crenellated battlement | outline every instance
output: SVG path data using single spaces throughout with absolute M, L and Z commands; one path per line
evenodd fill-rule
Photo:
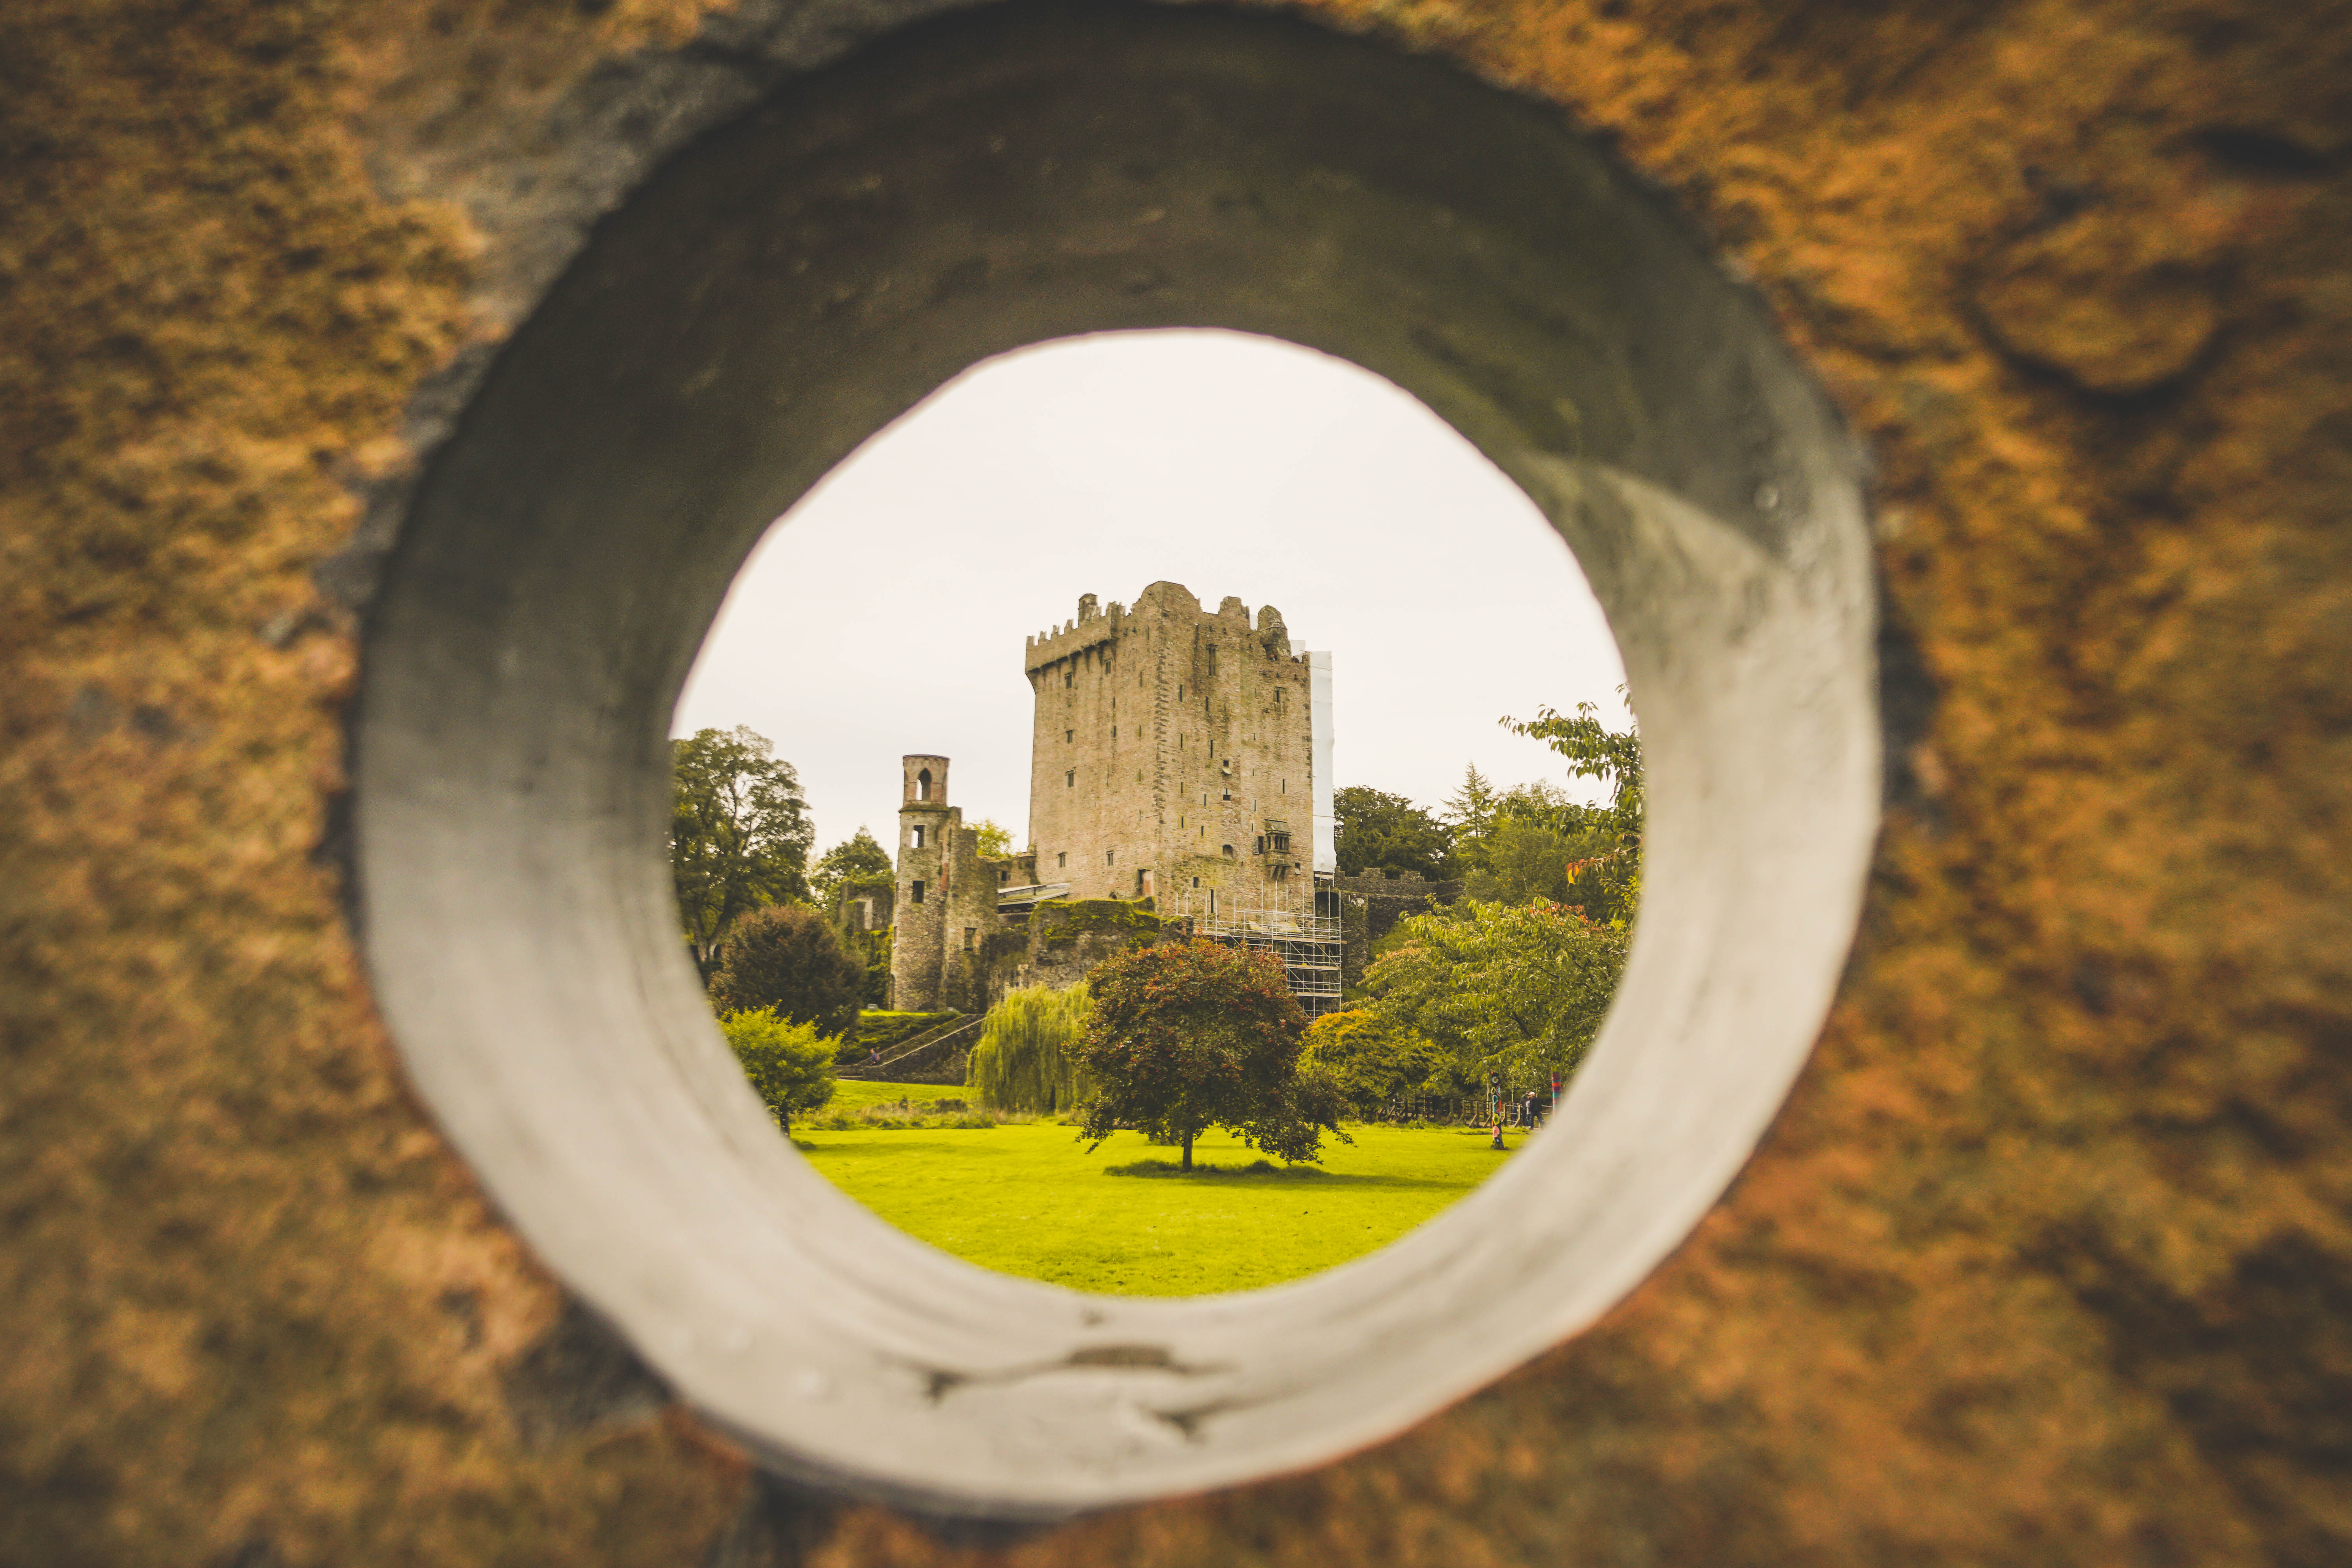
M 1058 661 L 1082 655 L 1089 648 L 1112 640 L 1129 617 L 1123 606 L 1114 602 L 1107 614 L 1085 615 L 1025 640 L 1024 671 L 1032 673 Z M 1091 595 L 1081 601 L 1082 613 L 1094 601 Z

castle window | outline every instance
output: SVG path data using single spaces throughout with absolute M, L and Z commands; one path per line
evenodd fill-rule
M 911 884 L 910 895 L 912 903 L 919 905 L 925 902 L 926 885 L 922 879 L 916 879 Z
M 1114 724 L 1111 728 L 1111 737 L 1115 739 L 1118 737 L 1118 727 Z
M 910 827 L 910 847 L 916 848 L 923 848 L 925 841 L 925 827 L 919 824 Z
M 1065 670 L 1065 684 L 1066 688 L 1073 686 L 1075 679 L 1075 667 Z
M 1230 844 L 1226 844 L 1222 847 L 1222 853 L 1224 858 L 1236 858 L 1234 847 Z
M 1000 884 L 1009 883 L 1010 871 L 1005 869 L 1001 869 L 999 875 Z
M 1075 788 L 1075 770 L 1066 772 L 1066 787 Z
M 1280 781 L 1278 793 L 1286 795 L 1286 778 Z
M 963 936 L 962 946 L 965 952 L 973 951 L 976 933 L 976 928 L 963 928 Z
M 1059 852 L 1057 856 L 1057 868 L 1066 868 L 1066 852 Z
M 1199 877 L 1194 877 L 1191 879 L 1191 884 L 1193 889 L 1198 889 L 1201 885 Z
M 1106 863 L 1107 865 L 1115 863 L 1115 851 L 1109 850 L 1106 850 Z
M 1207 649 L 1206 668 L 1208 675 L 1213 679 L 1217 671 L 1217 650 L 1213 646 Z
M 1066 730 L 1066 743 L 1074 742 L 1075 735 L 1075 730 Z
M 1256 837 L 1255 841 L 1254 854 L 1263 856 L 1265 852 L 1266 843 L 1265 836 L 1261 835 Z
M 1183 700 L 1185 696 L 1186 688 L 1183 683 L 1180 683 L 1178 694 L 1178 700 L 1180 702 Z
M 928 801 L 930 797 L 932 776 L 929 770 L 925 769 L 919 772 L 917 776 L 915 798 L 919 801 Z

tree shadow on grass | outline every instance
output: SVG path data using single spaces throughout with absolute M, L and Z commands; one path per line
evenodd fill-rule
M 1339 1173 L 1306 1164 L 1283 1166 L 1261 1158 L 1248 1165 L 1216 1165 L 1198 1161 L 1189 1171 L 1173 1160 L 1148 1159 L 1103 1168 L 1106 1175 L 1188 1181 L 1212 1181 L 1229 1186 L 1266 1186 L 1303 1181 L 1333 1187 L 1454 1190 L 1460 1183 L 1424 1177 L 1379 1173 Z

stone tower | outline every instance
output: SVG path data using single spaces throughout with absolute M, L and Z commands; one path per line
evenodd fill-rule
M 1242 600 L 1229 596 L 1211 614 L 1181 584 L 1161 581 L 1146 588 L 1132 609 L 1082 596 L 1076 618 L 1026 643 L 1024 668 L 1034 695 L 1030 837 L 1039 882 L 1066 885 L 1068 898 L 1154 898 L 1161 913 L 1204 916 L 1241 908 L 1312 911 L 1316 874 L 1335 868 L 1330 851 L 1328 656 L 1294 653 L 1279 611 L 1265 605 L 1254 624 Z
M 949 1008 L 969 1011 L 986 1005 L 982 973 L 987 936 L 1003 928 L 998 904 L 999 889 L 1009 882 L 1018 861 L 987 858 L 980 854 L 978 831 L 963 826 L 961 811 L 948 802 L 949 758 L 934 754 L 908 754 L 902 759 L 902 800 L 896 859 L 891 1006 L 912 1011 Z
M 918 1011 L 936 1005 L 942 981 L 948 888 L 943 887 L 942 870 L 950 867 L 950 831 L 961 826 L 961 812 L 947 805 L 949 759 L 938 755 L 910 754 L 902 758 L 903 788 L 896 859 L 895 930 L 892 952 L 893 1006 Z

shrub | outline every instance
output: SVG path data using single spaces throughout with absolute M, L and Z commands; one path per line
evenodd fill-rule
M 848 1034 L 856 1022 L 865 975 L 864 964 L 845 952 L 831 924 L 812 910 L 788 906 L 770 906 L 744 917 L 736 923 L 711 985 L 712 1004 L 720 1014 L 764 1009 L 789 1022 L 814 1023 L 821 1035 L 836 1037 Z
M 1041 986 L 1011 991 L 988 1015 L 969 1059 L 967 1082 L 978 1089 L 982 1105 L 991 1109 L 1045 1114 L 1075 1107 L 1088 1090 L 1075 1053 L 1086 1029 L 1090 1005 L 1084 983 L 1063 989 Z
M 1305 1034 L 1301 1065 L 1328 1072 L 1336 1089 L 1360 1115 L 1375 1115 L 1397 1095 L 1420 1089 L 1448 1064 L 1444 1053 L 1430 1040 L 1370 1009 L 1360 1008 L 1328 1014 L 1313 1021 Z
M 820 1035 L 813 1024 L 788 1022 L 765 1010 L 733 1011 L 720 1017 L 720 1027 L 754 1091 L 788 1132 L 793 1111 L 820 1109 L 832 1099 L 836 1086 L 833 1069 L 835 1041 Z

